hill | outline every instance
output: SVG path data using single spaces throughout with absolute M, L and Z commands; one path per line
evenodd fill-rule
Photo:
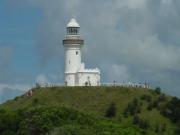
M 33 88 L 33 95 L 31 96 L 23 95 L 5 103 L 0 106 L 0 122 L 2 122 L 1 118 L 5 116 L 9 117 L 9 114 L 15 114 L 19 119 L 16 130 L 13 130 L 14 133 L 22 134 L 26 135 L 31 134 L 35 135 L 35 133 L 39 134 L 43 134 L 47 133 L 51 135 L 56 134 L 54 133 L 71 135 L 76 134 L 81 135 L 90 135 L 94 134 L 101 135 L 107 135 L 111 134 L 116 135 L 130 134 L 136 135 L 140 134 L 153 135 L 174 135 L 179 133 L 178 126 L 177 122 L 173 121 L 166 111 L 167 106 L 169 105 L 173 98 L 164 94 L 159 91 L 152 90 L 148 89 L 138 88 L 110 87 L 58 87 L 42 88 Z M 30 129 L 39 123 L 39 129 L 36 129 L 33 133 Z M 53 117 L 54 117 L 60 120 L 55 122 L 51 118 Z M 5 131 L 0 126 L 0 132 Z M 11 120 L 3 120 L 8 123 Z M 71 119 L 71 115 L 76 118 Z M 21 126 L 22 122 L 25 127 Z M 38 117 L 42 121 L 37 120 Z M 90 120 L 91 124 L 88 124 Z

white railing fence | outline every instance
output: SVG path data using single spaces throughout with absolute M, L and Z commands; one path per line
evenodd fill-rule
M 115 82 L 111 83 L 101 83 L 100 86 L 103 86 L 112 87 L 110 86 L 119 87 L 117 86 L 122 87 L 127 87 L 142 88 L 151 88 L 149 83 L 138 83 L 126 82 L 120 83 Z M 44 87 L 42 88 L 47 87 L 65 87 L 67 86 L 63 83 L 40 83 L 42 84 L 36 83 L 34 87 Z

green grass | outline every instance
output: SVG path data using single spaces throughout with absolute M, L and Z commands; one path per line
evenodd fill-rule
M 124 109 L 127 107 L 128 103 L 132 102 L 135 97 L 140 101 L 142 105 L 141 110 L 142 110 L 140 114 L 138 114 L 140 118 L 148 120 L 150 123 L 150 127 L 148 133 L 150 135 L 157 135 L 153 132 L 157 125 L 161 125 L 163 122 L 167 127 L 167 131 L 164 133 L 160 133 L 163 135 L 171 135 L 173 131 L 176 126 L 167 119 L 168 118 L 163 117 L 157 109 L 154 109 L 151 111 L 146 110 L 148 103 L 140 98 L 143 95 L 147 95 L 151 96 L 153 101 L 157 99 L 160 96 L 153 91 L 153 90 L 141 88 L 135 88 L 113 87 L 52 87 L 50 88 L 45 88 L 33 89 L 33 97 L 28 97 L 25 95 L 9 101 L 0 106 L 0 108 L 11 110 L 15 110 L 25 108 L 29 108 L 35 106 L 46 106 L 65 107 L 74 109 L 87 114 L 92 114 L 98 116 L 104 116 L 107 108 L 113 102 L 115 103 L 117 108 L 117 112 L 116 116 L 111 120 L 118 122 L 124 125 L 132 125 L 132 117 L 130 116 L 126 118 L 123 115 Z M 171 100 L 171 97 L 166 95 L 167 100 Z

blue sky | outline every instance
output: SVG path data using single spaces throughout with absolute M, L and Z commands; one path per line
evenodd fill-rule
M 0 102 L 3 102 L 20 94 L 25 92 L 37 82 L 63 83 L 64 53 L 62 43 L 65 33 L 65 27 L 67 23 L 72 17 L 76 17 L 81 26 L 81 33 L 86 43 L 83 49 L 83 60 L 88 68 L 100 67 L 102 75 L 102 82 L 111 82 L 118 79 L 118 82 L 149 82 L 153 87 L 160 86 L 164 92 L 173 95 L 180 96 L 180 89 L 179 85 L 180 75 L 180 13 L 180 0 L 119 0 L 107 1 L 101 0 L 97 1 L 79 0 L 55 0 L 51 1 L 47 0 L 1 0 L 0 3 Z
M 1 48 L 11 48 L 12 50 L 11 59 L 9 63 L 8 64 L 9 71 L 13 73 L 26 74 L 35 74 L 37 71 L 37 55 L 35 55 L 35 37 L 38 26 L 42 17 L 41 12 L 40 10 L 33 8 L 19 8 L 11 9 L 5 1 L 6 0 L 2 0 L 0 3 L 0 29 L 1 27 L 0 34 L 0 44 Z M 17 81 L 15 76 L 14 81 Z

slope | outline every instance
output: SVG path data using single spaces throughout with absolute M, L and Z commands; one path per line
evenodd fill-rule
M 116 115 L 109 120 L 120 123 L 125 126 L 129 126 L 130 127 L 135 125 L 139 128 L 143 129 L 146 134 L 153 135 L 159 134 L 166 135 L 173 135 L 176 125 L 172 123 L 169 119 L 160 114 L 159 108 L 168 102 L 172 97 L 165 95 L 161 93 L 158 93 L 153 90 L 140 88 L 135 88 L 113 87 L 52 87 L 46 88 L 33 88 L 33 96 L 31 97 L 24 95 L 16 98 L 7 102 L 0 106 L 0 108 L 8 110 L 15 110 L 27 108 L 43 106 L 58 107 L 64 107 L 74 109 L 79 111 L 85 114 L 101 117 L 105 116 L 107 110 L 111 103 L 114 103 L 116 107 Z

